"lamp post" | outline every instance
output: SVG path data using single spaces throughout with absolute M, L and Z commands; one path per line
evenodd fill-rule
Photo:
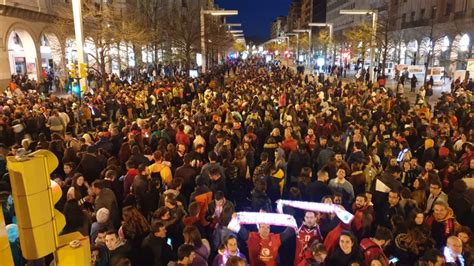
M 289 47 L 289 36 L 296 36 L 297 40 L 296 53 L 297 61 L 298 63 L 299 57 L 299 34 L 295 33 L 285 33 L 285 35 L 288 39 L 288 49 Z
M 329 42 L 332 43 L 333 41 L 333 23 L 309 23 L 308 25 L 311 27 L 328 27 L 329 29 Z M 335 62 L 335 56 L 333 56 L 332 63 L 333 66 Z M 327 54 L 327 51 L 326 52 Z
M 227 23 L 226 25 L 229 29 L 233 27 L 240 27 L 243 25 L 240 23 Z
M 377 28 L 378 12 L 377 10 L 351 9 L 353 10 L 340 10 L 340 14 L 353 15 L 372 15 L 372 32 L 370 56 L 370 66 L 368 71 L 369 71 L 373 72 L 374 67 L 375 63 L 375 48 Z M 375 81 L 375 72 L 370 74 L 372 82 L 373 81 Z
M 74 25 L 76 41 L 77 57 L 78 61 L 78 65 L 80 66 L 84 64 L 84 41 L 83 32 L 82 9 L 82 1 L 80 0 L 73 0 L 72 3 L 73 15 L 74 21 Z M 80 86 L 80 90 L 82 91 L 86 89 L 86 82 L 85 78 L 80 78 L 82 79 L 79 79 Z
M 312 37 L 312 33 L 311 29 L 297 29 L 292 32 L 299 33 L 308 33 L 308 37 L 309 39 L 308 44 L 308 48 L 309 54 L 308 52 L 309 58 L 309 67 L 312 74 L 312 71 Z
M 200 13 L 201 31 L 201 42 L 202 64 L 202 73 L 205 73 L 207 69 L 206 70 L 207 64 L 206 50 L 205 31 L 205 15 L 220 16 L 225 16 L 238 15 L 238 11 L 236 10 L 207 10 L 201 9 Z

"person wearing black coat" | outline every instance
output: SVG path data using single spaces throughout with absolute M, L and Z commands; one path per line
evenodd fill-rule
M 461 178 L 453 183 L 453 188 L 448 196 L 448 205 L 452 208 L 457 221 L 461 224 L 467 226 L 473 226 L 473 220 L 471 217 L 472 211 L 472 207 L 473 203 L 470 200 L 466 184 Z
M 210 185 L 209 187 L 211 191 L 215 194 L 218 191 L 222 191 L 227 198 L 228 195 L 226 186 L 226 182 L 224 178 L 225 177 L 222 177 L 219 171 L 220 170 L 216 168 L 212 168 L 209 173 L 210 179 Z
M 106 242 L 105 242 L 108 250 L 109 258 L 109 266 L 115 266 L 122 259 L 131 257 L 130 256 L 131 250 L 131 246 L 129 242 L 125 240 L 121 240 L 118 235 L 117 231 L 112 231 L 107 233 L 106 238 Z
M 287 167 L 287 171 L 289 180 L 288 184 L 292 183 L 296 183 L 297 179 L 297 178 L 300 174 L 302 168 L 305 167 L 311 167 L 311 157 L 307 151 L 307 145 L 304 143 L 299 143 L 298 146 L 297 150 L 291 152 L 289 156 Z
M 332 191 L 331 190 L 328 186 L 327 182 L 329 179 L 329 174 L 324 170 L 320 170 L 317 174 L 317 180 L 313 182 L 309 185 L 307 189 L 309 197 L 311 202 L 321 202 L 322 199 L 326 196 L 332 195 Z
M 90 185 L 94 180 L 99 179 L 101 171 L 103 170 L 103 166 L 94 153 L 94 149 L 92 146 L 88 146 L 90 147 L 87 147 L 87 152 L 82 155 L 82 158 L 75 172 L 79 172 L 83 174 L 86 180 Z
M 148 236 L 146 236 L 141 245 L 142 251 L 143 251 L 142 256 L 143 257 L 142 261 L 144 265 L 155 266 L 166 266 L 171 261 L 175 261 L 177 258 L 176 254 L 168 244 L 166 236 L 167 231 L 165 225 L 158 221 L 152 224 L 152 229 Z
M 139 173 L 134 179 L 132 186 L 133 193 L 135 196 L 137 207 L 140 211 L 145 217 L 148 215 L 149 211 L 146 207 L 147 206 L 146 201 L 147 198 L 146 195 L 149 185 L 148 177 L 147 176 L 146 171 L 146 167 L 143 165 L 141 165 L 138 170 L 139 170 Z
M 183 159 L 184 160 L 184 164 L 176 169 L 174 177 L 181 177 L 183 180 L 183 182 L 181 190 L 181 193 L 188 201 L 194 189 L 196 184 L 195 180 L 198 173 L 197 169 L 191 165 L 193 158 L 191 154 L 186 154 Z

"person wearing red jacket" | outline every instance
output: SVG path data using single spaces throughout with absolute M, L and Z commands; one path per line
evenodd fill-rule
M 364 194 L 360 194 L 356 196 L 356 199 L 352 207 L 354 215 L 354 218 L 352 222 L 352 227 L 354 232 L 359 239 L 365 238 L 370 231 L 374 218 L 374 211 L 373 207 L 368 204 L 367 196 Z
M 303 223 L 297 232 L 296 242 L 295 257 L 294 265 L 298 265 L 301 261 L 305 260 L 305 255 L 308 248 L 315 242 L 322 243 L 323 239 L 319 226 L 317 222 L 319 219 L 319 215 L 312 211 L 306 211 L 305 214 Z
M 189 136 L 184 132 L 184 128 L 185 128 L 183 124 L 181 124 L 178 126 L 178 130 L 176 134 L 175 139 L 177 144 L 183 144 L 185 145 L 187 149 L 189 149 L 191 142 Z
M 388 259 L 384 252 L 384 248 L 389 244 L 393 237 L 392 232 L 388 228 L 379 226 L 377 229 L 374 237 L 370 238 L 365 238 L 361 240 L 360 245 L 360 250 L 364 257 L 364 262 L 365 260 L 366 265 L 370 265 L 371 261 L 376 258 L 381 259 L 385 262 L 384 265 L 388 265 Z

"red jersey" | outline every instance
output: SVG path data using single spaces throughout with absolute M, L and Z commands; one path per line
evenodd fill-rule
M 322 243 L 323 239 L 318 225 L 312 228 L 310 228 L 304 225 L 303 225 L 298 229 L 298 233 L 296 239 L 296 243 L 295 258 L 294 265 L 298 265 L 301 261 L 305 260 L 305 249 L 306 251 L 309 246 L 311 246 L 314 241 L 317 241 Z
M 262 239 L 258 232 L 250 232 L 247 242 L 249 254 L 250 265 L 255 266 L 276 266 L 276 261 L 278 254 L 278 250 L 281 245 L 280 235 L 271 233 L 267 239 Z

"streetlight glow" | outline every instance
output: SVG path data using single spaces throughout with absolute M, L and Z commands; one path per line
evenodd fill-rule
M 214 16 L 227 16 L 238 15 L 238 10 L 203 10 L 204 14 L 208 14 Z
M 375 13 L 377 12 L 373 10 L 362 9 L 358 9 L 348 10 L 343 9 L 338 13 L 346 15 L 371 15 Z

